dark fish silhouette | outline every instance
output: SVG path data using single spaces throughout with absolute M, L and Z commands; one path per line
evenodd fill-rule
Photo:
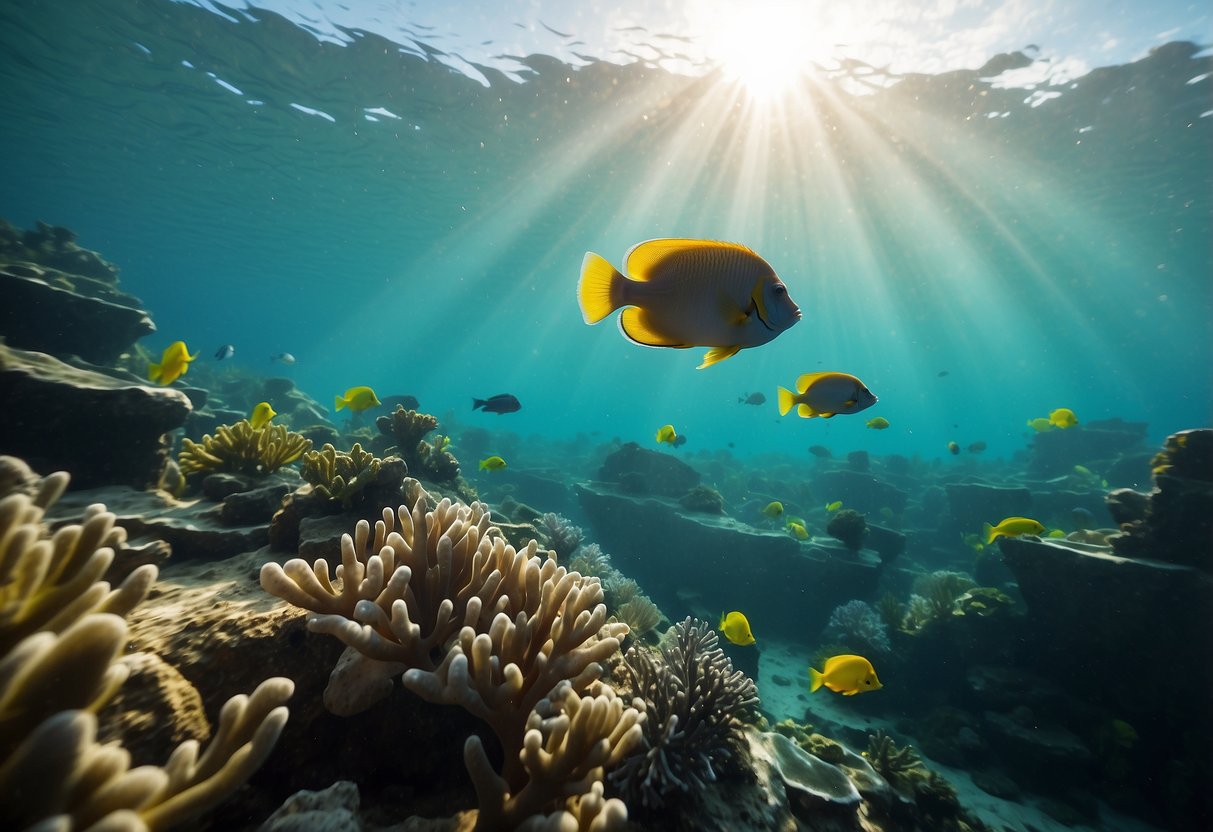
M 511 394 L 498 394 L 485 400 L 473 398 L 473 409 L 495 413 L 499 415 L 518 411 L 521 407 L 519 400 Z
M 947 370 L 942 370 L 937 373 L 938 378 L 939 377 L 945 377 L 949 375 L 949 371 Z
M 764 394 L 760 392 L 756 392 L 742 397 L 738 397 L 738 402 L 750 405 L 761 405 L 766 402 L 766 398 Z
M 232 357 L 235 353 L 235 347 L 231 344 L 225 344 L 218 349 L 214 356 L 216 360 L 223 360 Z
M 978 441 L 970 444 L 967 449 L 970 453 L 981 453 L 987 449 L 987 443 L 983 441 Z
M 808 448 L 810 453 L 816 457 L 823 459 L 832 458 L 832 452 L 827 447 L 820 445 L 814 445 Z

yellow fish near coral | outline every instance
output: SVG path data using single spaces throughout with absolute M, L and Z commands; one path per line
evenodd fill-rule
M 577 292 L 584 322 L 595 325 L 616 310 L 625 307 L 619 319 L 620 330 L 629 340 L 644 346 L 672 348 L 709 347 L 698 370 L 728 358 L 742 349 L 765 345 L 801 319 L 801 312 L 770 265 L 752 250 L 739 244 L 703 240 L 670 238 L 649 240 L 635 245 L 625 254 L 622 273 L 595 252 L 585 253 Z
M 1006 517 L 997 525 L 983 524 L 983 531 L 986 545 L 992 544 L 995 539 L 1001 536 L 1016 537 L 1027 534 L 1034 535 L 1041 535 L 1045 530 L 1045 526 L 1037 521 L 1029 518 L 1019 517 Z
M 673 444 L 677 439 L 676 431 L 672 425 L 667 424 L 660 427 L 656 433 L 656 442 Z
M 263 401 L 255 406 L 249 419 L 253 429 L 258 430 L 266 426 L 270 421 L 277 414 L 269 403 Z
M 508 466 L 502 457 L 494 455 L 480 461 L 479 464 L 479 470 L 483 470 L 494 471 L 503 469 Z
M 783 514 L 784 508 L 781 502 L 777 501 L 772 501 L 762 510 L 762 514 L 769 518 L 778 518 Z
M 367 386 L 356 386 L 348 389 L 343 396 L 335 395 L 335 410 L 340 411 L 347 408 L 353 412 L 359 412 L 381 405 L 373 390 Z
M 809 539 L 811 536 L 806 527 L 803 523 L 791 519 L 787 524 L 787 528 L 790 533 L 799 540 L 803 541 Z
M 163 352 L 159 363 L 150 364 L 148 368 L 148 380 L 164 385 L 169 385 L 187 372 L 189 363 L 195 360 L 199 354 L 190 355 L 184 341 L 176 341 L 169 345 Z
M 744 614 L 738 611 L 731 611 L 727 615 L 722 612 L 718 629 L 723 632 L 727 640 L 734 644 L 741 646 L 746 646 L 754 644 L 756 640 L 752 633 L 749 622 Z
M 1067 408 L 1059 408 L 1052 411 L 1049 415 L 1048 421 L 1054 426 L 1058 428 L 1065 429 L 1079 425 L 1078 420 L 1074 412 Z
M 882 430 L 887 429 L 890 425 L 887 419 L 880 417 L 875 417 L 870 419 L 865 423 L 868 428 L 876 430 Z
M 825 506 L 825 510 L 832 513 L 841 509 L 843 505 L 842 501 L 837 500 L 826 504 Z
M 855 655 L 837 655 L 827 660 L 822 671 L 818 671 L 812 667 L 808 669 L 810 680 L 810 692 L 815 692 L 823 686 L 837 693 L 850 696 L 865 692 L 880 690 L 882 686 L 870 661 L 863 657 Z
M 821 372 L 802 375 L 797 380 L 796 385 L 798 393 L 794 393 L 782 387 L 778 387 L 778 399 L 780 414 L 785 416 L 795 405 L 800 418 L 830 418 L 837 414 L 853 414 L 873 405 L 878 401 L 862 381 L 852 375 L 836 372 Z

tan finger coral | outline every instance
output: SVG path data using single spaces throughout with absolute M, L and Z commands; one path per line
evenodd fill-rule
M 121 659 L 128 642 L 125 615 L 145 597 L 158 572 L 154 566 L 139 567 L 117 590 L 98 580 L 114 556 L 111 548 L 102 544 L 122 537 L 113 527 L 114 517 L 101 506 L 90 507 L 83 525 L 68 525 L 50 536 L 41 522 L 43 513 L 66 486 L 66 475 L 51 475 L 32 498 L 24 490 L 0 499 L 0 828 L 52 830 L 163 830 L 211 808 L 242 784 L 271 751 L 288 716 L 283 704 L 294 688 L 289 679 L 266 680 L 251 697 L 236 696 L 223 707 L 218 734 L 199 758 L 197 742 L 185 742 L 174 751 L 165 767 L 130 767 L 130 756 L 121 746 L 97 744 L 97 712 L 128 677 L 128 669 Z
M 458 704 L 490 723 L 506 754 L 502 775 L 493 773 L 477 740 L 470 740 L 464 755 L 482 800 L 478 829 L 513 829 L 524 817 L 541 829 L 549 816 L 594 817 L 582 828 L 611 829 L 626 812 L 620 804 L 602 799 L 601 768 L 623 756 L 639 738 L 640 714 L 603 689 L 598 698 L 580 698 L 602 674 L 601 662 L 617 650 L 628 626 L 607 621 L 599 581 L 568 572 L 552 558 L 540 558 L 534 539 L 519 551 L 503 539 L 483 504 L 459 505 L 445 499 L 429 508 L 427 493 L 411 478 L 405 485 L 413 506 L 384 512 L 373 533 L 365 521 L 343 538 L 336 585 L 323 558 L 310 565 L 299 559 L 263 566 L 260 580 L 266 590 L 314 613 L 308 628 L 337 636 L 350 647 L 330 679 L 324 701 L 340 714 L 357 712 L 391 690 L 387 679 L 404 669 L 404 686 L 430 701 Z
M 311 448 L 311 441 L 281 425 L 268 425 L 256 430 L 246 418 L 230 426 L 225 425 L 218 427 L 214 436 L 205 435 L 201 444 L 183 438 L 183 449 L 179 457 L 180 470 L 187 475 L 204 472 L 227 472 L 257 475 L 270 473 L 298 459 Z

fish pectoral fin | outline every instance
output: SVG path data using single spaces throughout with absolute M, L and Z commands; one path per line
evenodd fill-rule
M 832 412 L 828 413 L 821 413 L 817 415 L 819 415 L 823 418 L 828 419 L 834 417 L 836 414 Z
M 851 696 L 856 695 L 859 691 L 856 689 L 852 689 L 850 690 L 846 690 L 841 693 L 845 696 Z
M 662 334 L 646 310 L 638 307 L 629 307 L 624 310 L 619 319 L 619 325 L 624 336 L 637 344 L 654 347 L 685 348 L 689 346 L 678 340 Z
M 702 369 L 724 360 L 736 354 L 741 348 L 740 344 L 735 346 L 719 347 L 713 347 L 705 354 L 703 362 L 696 369 Z
M 732 326 L 744 326 L 755 312 L 753 305 L 748 309 L 742 309 L 727 293 L 721 292 L 719 299 L 719 309 L 721 320 Z

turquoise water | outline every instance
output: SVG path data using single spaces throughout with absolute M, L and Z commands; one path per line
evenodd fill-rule
M 752 614 L 763 650 L 763 698 L 770 715 L 817 719 L 919 718 L 958 699 L 960 668 L 989 664 L 1063 684 L 1096 720 L 1129 719 L 1141 731 L 1133 790 L 1108 765 L 1097 785 L 1076 785 L 1145 822 L 1190 829 L 1199 798 L 1179 790 L 1207 772 L 1206 721 L 1189 718 L 1208 674 L 1185 653 L 1202 642 L 1169 594 L 1132 589 L 1176 607 L 1174 621 L 1116 622 L 1145 635 L 1136 645 L 1094 625 L 1070 628 L 1103 640 L 1085 656 L 1025 655 L 1022 626 L 986 630 L 999 655 L 927 654 L 918 635 L 895 634 L 913 653 L 882 658 L 883 696 L 809 701 L 800 677 L 827 643 L 822 626 L 850 591 L 814 577 L 799 585 L 775 559 L 738 551 L 689 581 L 664 559 L 615 543 L 644 524 L 608 523 L 577 506 L 570 483 L 594 475 L 616 437 L 686 459 L 727 498 L 731 524 L 774 531 L 796 510 L 826 546 L 833 492 L 867 460 L 842 461 L 848 451 L 866 450 L 909 507 L 905 516 L 859 490 L 873 519 L 908 531 L 907 552 L 880 590 L 908 600 L 911 580 L 934 568 L 972 567 L 976 579 L 1020 595 L 1013 578 L 970 550 L 984 517 L 946 504 L 941 485 L 1031 485 L 1034 517 L 1060 532 L 1109 525 L 1103 476 L 1148 491 L 1147 460 L 1170 433 L 1213 423 L 1213 60 L 1206 45 L 1182 39 L 1209 30 L 1209 12 L 1177 3 L 956 8 L 968 27 L 940 33 L 926 11 L 913 23 L 960 55 L 946 62 L 888 27 L 877 44 L 844 43 L 771 96 L 741 82 L 700 37 L 677 28 L 679 2 L 609 14 L 596 5 L 427 4 L 273 2 L 281 12 L 162 0 L 55 3 L 7 0 L 0 11 L 0 216 L 25 229 L 39 220 L 65 227 L 122 269 L 122 288 L 142 300 L 159 329 L 141 343 L 152 357 L 178 339 L 202 355 L 184 382 L 208 387 L 222 405 L 224 372 L 287 376 L 326 409 L 348 387 L 370 384 L 381 397 L 411 395 L 440 419 L 467 476 L 498 512 L 511 489 L 542 511 L 567 511 L 676 619 L 737 603 Z M 804 319 L 772 342 L 699 371 L 703 350 L 646 349 L 625 341 L 612 319 L 587 327 L 575 296 L 582 256 L 592 250 L 616 264 L 635 242 L 665 236 L 731 240 L 753 247 L 778 271 Z M 857 374 L 880 399 L 860 416 L 807 420 L 777 414 L 776 389 L 824 369 Z M 1083 429 L 1035 440 L 1027 422 L 1065 406 L 1085 425 L 1110 418 L 1149 424 L 1146 444 L 1126 451 L 1079 450 Z M 1139 666 L 1183 667 L 1179 691 L 1099 685 L 1119 673 L 1127 651 Z M 1078 581 L 1062 611 L 1105 612 L 1097 583 Z M 515 394 L 523 409 L 505 416 L 471 411 L 472 398 Z M 1199 506 L 1167 528 L 1182 550 L 1201 517 Z M 508 456 L 507 473 L 477 472 L 480 451 Z M 654 433 L 667 422 L 689 441 L 684 447 L 657 446 Z M 784 520 L 766 520 L 761 508 L 777 498 L 789 504 Z M 276 763 L 282 784 L 303 785 L 293 762 Z M 979 11 L 1012 31 L 989 38 Z M 1075 457 L 1033 470 L 1052 448 Z M 829 447 L 836 461 L 820 463 L 807 448 Z M 671 559 L 673 532 L 652 532 Z M 947 450 L 985 442 L 984 457 Z M 210 357 L 226 343 L 237 353 L 220 364 Z M 364 11 L 366 29 L 336 24 Z M 739 403 L 755 391 L 767 398 L 758 408 Z M 269 358 L 286 351 L 299 359 L 288 367 Z M 1068 716 L 1032 702 L 1046 718 Z
M 490 73 L 484 84 L 370 34 L 334 45 L 269 12 L 228 18 L 188 4 L 83 4 L 68 20 L 36 3 L 6 3 L 0 15 L 4 53 L 0 213 L 21 226 L 39 219 L 69 227 L 122 268 L 125 288 L 144 299 L 160 330 L 144 343 L 155 352 L 179 338 L 208 355 L 223 342 L 237 345 L 237 361 L 268 372 L 268 356 L 287 350 L 300 359 L 288 372 L 320 402 L 356 383 L 414 396 L 435 413 L 466 408 L 471 397 L 512 391 L 524 404 L 511 427 L 558 437 L 596 430 L 636 439 L 671 421 L 698 446 L 801 453 L 807 444 L 940 456 L 949 440 L 989 442 L 992 455 L 1007 455 L 1025 445 L 1025 421 L 1065 405 L 1086 421 L 1114 417 L 1149 422 L 1151 438 L 1210 421 L 1211 300 L 1209 59 L 1178 43 L 1132 65 L 1099 69 L 1056 88 L 1048 101 L 974 71 L 912 76 L 859 96 L 846 92 L 845 74 L 809 80 L 776 110 L 763 110 L 716 75 L 687 77 L 644 66 L 595 62 L 578 69 L 539 55 L 521 83 Z M 574 297 L 579 264 L 586 249 L 618 262 L 630 244 L 659 235 L 743 241 L 773 264 L 804 312 L 804 321 L 771 344 L 698 372 L 699 351 L 650 350 L 626 344 L 612 324 L 584 326 Z M 872 387 L 892 428 L 876 435 L 858 419 L 809 422 L 777 418 L 774 389 L 819 369 L 852 372 Z M 739 394 L 765 392 L 768 408 L 736 407 Z

